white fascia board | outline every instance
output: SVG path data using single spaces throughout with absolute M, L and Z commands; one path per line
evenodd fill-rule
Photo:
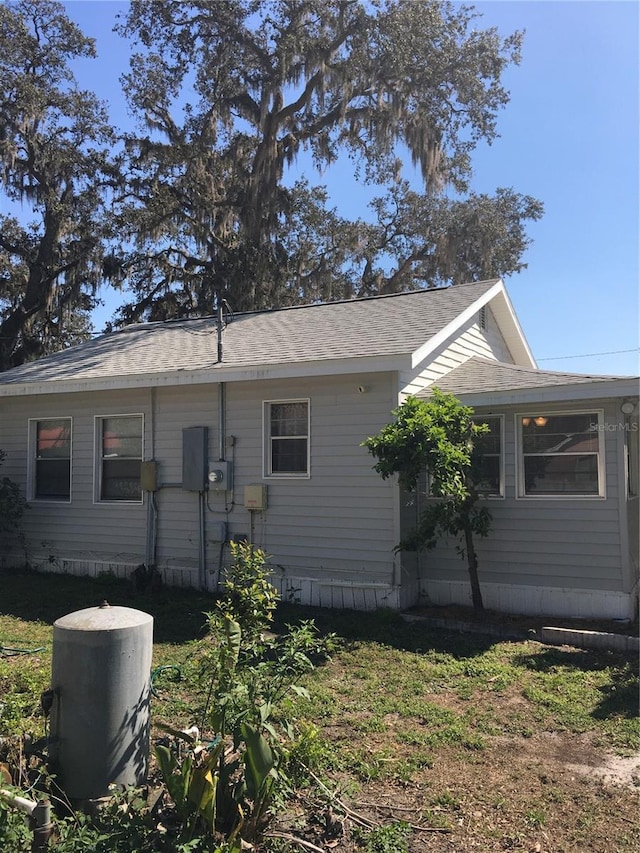
M 483 392 L 457 395 L 465 404 L 473 406 L 492 406 L 530 404 L 555 403 L 583 400 L 599 400 L 628 397 L 637 398 L 640 391 L 640 380 L 634 376 L 626 378 L 560 385 L 541 386 L 533 388 Z
M 500 278 L 494 285 L 459 315 L 439 333 L 430 339 L 412 355 L 412 368 L 416 367 L 447 340 L 452 337 L 471 319 L 477 314 L 482 307 L 490 303 L 494 316 L 506 343 L 514 359 L 514 363 L 520 366 L 537 368 L 536 362 L 525 336 L 503 282 Z
M 31 382 L 0 385 L 0 398 L 65 393 L 93 392 L 155 387 L 166 387 L 275 379 L 385 372 L 406 369 L 408 356 L 392 355 L 388 356 L 320 360 L 240 367 L 213 367 L 195 371 L 183 371 L 102 377 L 87 379 Z
M 537 368 L 537 364 L 525 336 L 505 287 L 503 286 L 491 308 L 506 343 L 516 364 L 520 366 Z

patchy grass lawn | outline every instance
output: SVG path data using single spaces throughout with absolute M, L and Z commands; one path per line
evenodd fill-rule
M 640 739 L 636 661 L 619 654 L 543 645 L 532 641 L 516 642 L 430 630 L 421 622 L 407 623 L 394 613 L 354 614 L 281 605 L 275 628 L 313 617 L 321 633 L 336 632 L 341 640 L 332 660 L 313 671 L 304 681 L 311 697 L 280 709 L 305 735 L 297 744 L 299 767 L 296 792 L 281 807 L 271 828 L 273 835 L 296 835 L 322 850 L 349 853 L 452 851 L 546 851 L 550 853 L 635 853 L 640 846 L 637 824 L 638 777 L 632 773 Z M 28 653 L 6 651 L 0 658 L 0 737 L 6 742 L 26 731 L 42 733 L 39 693 L 48 685 L 53 621 L 64 614 L 107 601 L 151 612 L 155 619 L 154 667 L 173 665 L 180 669 L 157 670 L 153 723 L 199 724 L 197 709 L 203 697 L 194 694 L 194 660 L 212 598 L 193 592 L 165 589 L 151 595 L 137 595 L 129 585 L 106 577 L 94 580 L 55 575 L 3 574 L 0 580 L 0 646 Z M 263 851 L 290 853 L 301 848 L 280 837 L 266 838 Z M 379 826 L 375 831 L 361 825 L 368 821 Z

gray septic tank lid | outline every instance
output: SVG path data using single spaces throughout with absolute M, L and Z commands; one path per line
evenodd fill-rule
M 54 623 L 54 627 L 70 631 L 114 631 L 138 627 L 154 621 L 151 615 L 135 609 L 121 606 L 110 606 L 106 601 L 101 606 L 88 608 L 69 614 L 58 619 Z

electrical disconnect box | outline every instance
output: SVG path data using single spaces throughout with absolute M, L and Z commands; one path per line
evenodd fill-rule
M 210 491 L 230 491 L 232 488 L 232 462 L 221 460 L 212 462 L 209 464 L 208 482 Z
M 249 510 L 259 511 L 267 509 L 267 486 L 263 484 L 252 484 L 244 486 L 244 507 Z
M 157 490 L 157 466 L 155 460 L 151 460 L 141 462 L 140 479 L 141 488 L 143 491 L 154 492 Z
M 182 488 L 185 490 L 202 492 L 206 489 L 208 462 L 208 430 L 206 426 L 199 427 L 183 428 Z

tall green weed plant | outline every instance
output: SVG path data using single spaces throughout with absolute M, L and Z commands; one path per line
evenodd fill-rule
M 217 606 L 207 615 L 209 633 L 201 648 L 199 676 L 203 699 L 200 726 L 209 733 L 210 743 L 196 752 L 195 744 L 190 744 L 186 755 L 180 755 L 179 734 L 175 732 L 172 745 L 155 750 L 159 765 L 184 826 L 184 838 L 193 838 L 197 830 L 211 835 L 220 834 L 230 843 L 255 841 L 266 825 L 270 812 L 291 790 L 285 743 L 295 737 L 294 726 L 281 715 L 279 707 L 285 697 L 309 697 L 307 690 L 296 682 L 314 666 L 312 660 L 329 654 L 333 638 L 321 640 L 312 621 L 288 627 L 280 637 L 270 632 L 279 598 L 278 590 L 270 583 L 266 553 L 251 544 L 238 542 L 230 545 L 232 561 L 226 569 Z

